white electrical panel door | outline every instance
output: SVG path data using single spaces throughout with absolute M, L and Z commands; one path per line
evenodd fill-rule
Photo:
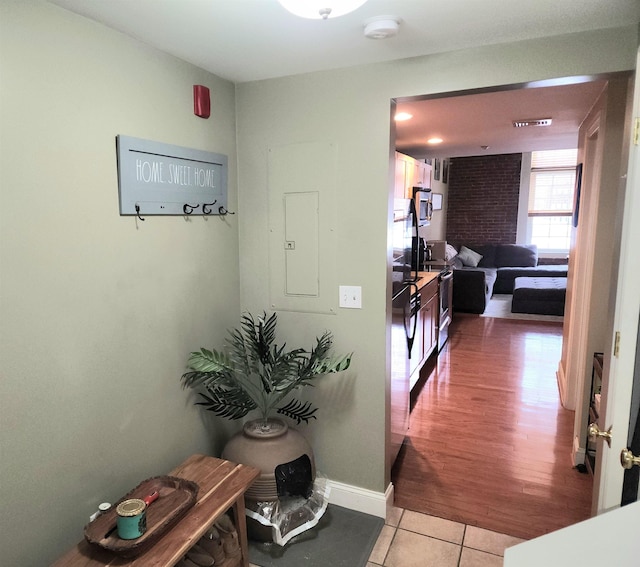
M 336 203 L 337 175 L 336 171 L 337 151 L 335 144 L 324 142 L 304 142 L 269 148 L 268 180 L 269 266 L 268 273 L 270 309 L 277 310 L 320 313 L 336 313 L 338 308 L 338 271 L 336 267 Z
M 305 192 L 303 193 L 288 193 L 284 195 L 285 221 L 285 249 L 286 295 L 295 295 L 318 296 L 319 292 L 319 255 L 318 212 L 319 197 L 318 192 Z

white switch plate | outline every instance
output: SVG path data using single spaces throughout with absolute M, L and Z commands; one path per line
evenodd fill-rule
M 339 286 L 339 306 L 345 308 L 362 309 L 362 290 L 361 286 Z

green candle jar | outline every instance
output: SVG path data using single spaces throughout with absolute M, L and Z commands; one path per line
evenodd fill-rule
M 118 505 L 116 510 L 117 514 L 117 526 L 118 536 L 122 539 L 128 540 L 135 539 L 143 535 L 146 530 L 146 503 L 140 499 L 130 499 L 122 502 Z

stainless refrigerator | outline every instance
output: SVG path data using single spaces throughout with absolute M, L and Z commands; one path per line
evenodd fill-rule
M 417 259 L 412 257 L 416 253 L 412 246 L 413 239 L 417 234 L 417 221 L 415 205 L 413 199 L 395 199 L 394 204 L 392 284 L 391 360 L 390 395 L 390 439 L 388 444 L 389 462 L 392 466 L 397 457 L 409 427 L 410 393 L 409 381 L 410 377 L 409 362 L 416 330 L 419 297 L 416 284 L 417 278 Z

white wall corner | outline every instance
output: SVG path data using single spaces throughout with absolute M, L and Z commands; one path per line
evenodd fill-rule
M 530 188 L 531 166 L 532 156 L 531 152 L 522 152 L 519 198 L 517 217 L 517 229 L 516 242 L 519 244 L 528 244 L 530 236 L 530 229 L 528 221 L 529 194 Z
M 390 483 L 391 490 L 387 489 L 384 493 L 377 492 L 346 484 L 334 481 L 329 481 L 331 491 L 329 499 L 330 503 L 339 506 L 382 518 L 386 518 L 388 497 L 393 503 L 393 488 Z
M 386 518 L 391 518 L 391 512 L 394 507 L 394 497 L 395 499 L 394 485 L 390 482 L 385 492 L 386 510 Z
M 586 453 L 586 448 L 580 446 L 580 441 L 578 436 L 575 436 L 573 442 L 573 448 L 572 453 L 573 465 L 577 466 L 585 463 Z
M 558 369 L 556 375 L 558 386 L 561 404 L 563 408 L 574 411 L 576 406 L 572 407 L 571 400 L 568 399 L 567 384 L 567 377 L 564 371 L 564 367 L 561 360 L 558 365 Z

